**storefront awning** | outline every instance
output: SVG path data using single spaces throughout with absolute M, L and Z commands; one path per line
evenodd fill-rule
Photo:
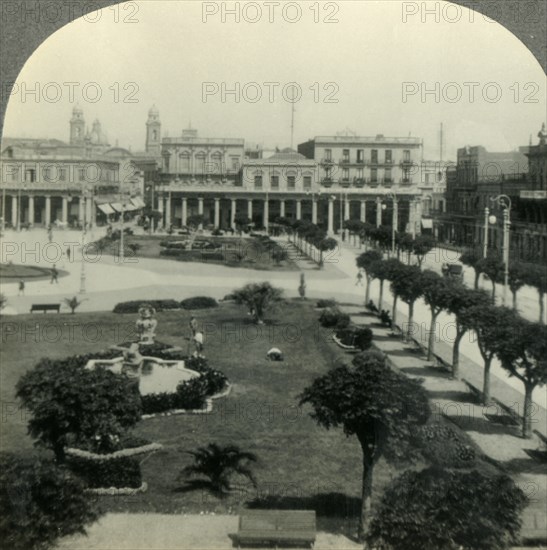
M 98 204 L 97 206 L 103 213 L 107 215 L 113 214 L 116 212 L 115 211 L 111 206 L 110 204 L 106 203 L 104 204 Z
M 427 229 L 432 229 L 433 227 L 433 220 L 431 219 L 423 219 L 421 220 L 422 226 L 422 228 Z
M 136 197 L 131 199 L 131 203 L 137 208 L 143 208 L 146 206 L 144 202 L 141 197 Z

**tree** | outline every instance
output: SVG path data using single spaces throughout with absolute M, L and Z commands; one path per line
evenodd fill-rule
M 194 451 L 186 451 L 194 458 L 194 462 L 181 470 L 179 478 L 187 479 L 197 475 L 207 478 L 207 480 L 192 480 L 186 483 L 192 487 L 200 488 L 205 486 L 214 493 L 222 497 L 226 496 L 232 488 L 231 479 L 235 474 L 248 478 L 255 488 L 257 483 L 249 464 L 257 462 L 257 457 L 254 453 L 241 451 L 239 447 L 233 445 L 221 446 L 215 443 L 211 443 L 205 447 L 201 447 Z
M 527 271 L 525 266 L 521 263 L 517 262 L 510 262 L 509 266 L 508 277 L 508 282 L 509 288 L 512 294 L 512 306 L 515 311 L 517 311 L 517 293 L 520 288 L 526 284 L 526 275 Z
M 420 235 L 414 239 L 412 250 L 416 257 L 418 261 L 418 266 L 421 267 L 424 259 L 427 254 L 435 247 L 436 243 L 435 239 L 429 235 Z
M 474 289 L 478 291 L 479 285 L 479 278 L 481 274 L 481 269 L 482 265 L 479 261 L 483 258 L 473 249 L 467 249 L 460 257 L 460 262 L 467 266 L 472 267 L 474 271 Z
M 545 324 L 545 295 L 547 292 L 547 267 L 535 264 L 527 264 L 526 269 L 526 284 L 535 287 L 538 293 L 539 305 L 539 323 Z
M 327 251 L 334 250 L 339 245 L 335 239 L 327 237 L 321 237 L 314 242 L 314 246 L 320 251 L 319 267 L 322 268 L 323 266 L 323 253 Z
M 381 457 L 391 460 L 412 458 L 415 451 L 412 446 L 413 435 L 416 427 L 425 424 L 430 415 L 430 410 L 427 395 L 420 383 L 390 369 L 385 360 L 385 356 L 377 352 L 365 352 L 356 356 L 353 361 L 353 367 L 341 366 L 316 379 L 299 397 L 301 405 L 308 403 L 314 408 L 310 416 L 326 429 L 342 427 L 347 436 L 355 435 L 359 441 L 363 453 L 362 506 L 359 524 L 359 538 L 363 539 L 369 517 L 374 467 Z
M 523 438 L 531 437 L 532 411 L 532 396 L 534 388 L 547 384 L 547 326 L 537 323 L 532 323 L 519 317 L 515 316 L 515 321 L 496 347 L 496 354 L 501 362 L 503 368 L 508 371 L 510 375 L 519 379 L 524 385 L 525 390 L 523 420 Z
M 422 292 L 425 303 L 430 307 L 431 317 L 429 332 L 428 353 L 427 357 L 430 362 L 434 357 L 434 348 L 436 332 L 436 321 L 439 314 L 448 307 L 448 286 L 447 279 L 430 270 L 425 270 L 422 275 Z
M 81 301 L 78 300 L 77 296 L 72 297 L 74 298 L 66 298 L 65 297 L 64 302 L 71 310 L 71 314 L 75 314 L 75 310 L 82 304 L 83 300 Z
M 506 475 L 487 476 L 477 471 L 452 471 L 431 467 L 421 471 L 408 471 L 395 479 L 385 492 L 378 510 L 371 524 L 367 544 L 380 550 L 452 550 L 461 549 L 486 550 L 507 550 L 519 542 L 518 537 L 521 526 L 520 514 L 527 503 L 527 498 L 521 489 Z
M 405 265 L 396 258 L 391 258 L 384 261 L 384 272 L 386 280 L 392 282 L 403 274 Z M 397 303 L 398 295 L 393 292 L 392 322 L 394 324 L 396 324 L 397 316 Z
M 382 259 L 383 255 L 381 251 L 374 249 L 365 252 L 359 255 L 356 259 L 357 267 L 362 269 L 366 272 L 367 285 L 365 298 L 365 302 L 368 304 L 370 297 L 370 288 L 371 282 L 373 278 L 371 273 L 369 273 L 369 268 L 371 264 Z
M 141 417 L 141 399 L 134 382 L 125 376 L 102 368 L 86 369 L 78 355 L 61 361 L 42 359 L 35 368 L 24 374 L 16 384 L 16 394 L 31 415 L 28 425 L 28 431 L 39 443 L 53 450 L 58 461 L 63 462 L 65 455 L 65 448 L 69 445 L 92 444 L 100 443 L 106 438 L 123 435 L 126 430 L 134 426 Z
M 492 286 L 492 301 L 495 305 L 496 283 L 503 281 L 504 267 L 504 263 L 499 257 L 495 256 L 490 256 L 486 258 L 479 261 L 479 268 L 483 274 L 489 278 L 491 282 Z
M 263 317 L 264 313 L 272 304 L 281 300 L 283 291 L 274 287 L 268 282 L 250 283 L 241 288 L 234 291 L 233 298 L 237 303 L 247 305 L 257 324 L 263 324 Z
M 0 293 L 0 312 L 5 308 L 8 302 L 8 301 L 6 297 L 3 293 Z
M 459 281 L 454 280 L 450 280 L 446 287 L 447 297 L 447 311 L 455 316 L 456 324 L 456 333 L 454 339 L 452 357 L 452 376 L 457 379 L 459 378 L 459 349 L 460 343 L 464 335 L 474 327 L 474 318 L 467 313 L 471 308 L 479 306 L 484 308 L 490 304 L 490 298 L 484 291 L 480 290 L 469 289 Z
M 412 251 L 413 247 L 414 240 L 410 234 L 406 233 L 396 233 L 396 243 L 398 255 L 402 252 L 407 254 L 407 263 L 410 264 L 410 255 Z
M 379 310 L 382 310 L 383 302 L 383 298 L 384 284 L 385 280 L 388 280 L 389 268 L 388 260 L 380 260 L 369 265 L 369 272 L 372 278 L 378 279 L 380 283 L 378 306 Z
M 61 537 L 78 533 L 85 534 L 85 526 L 97 520 L 100 515 L 95 505 L 86 495 L 83 483 L 74 477 L 64 468 L 59 468 L 50 460 L 23 457 L 16 455 L 4 453 L 0 456 L 0 537 L 4 547 L 13 550 L 47 550 Z
M 465 323 L 471 324 L 476 334 L 478 347 L 484 362 L 483 387 L 483 401 L 485 405 L 490 404 L 490 372 L 491 364 L 499 347 L 515 328 L 518 322 L 518 317 L 511 309 L 495 306 L 491 304 L 487 306 L 483 305 L 479 305 L 468 308 L 465 313 Z
M 411 337 L 413 330 L 413 321 L 414 305 L 416 300 L 422 296 L 422 272 L 418 266 L 405 266 L 401 271 L 401 275 L 391 282 L 391 286 L 392 292 L 398 296 L 403 301 L 408 304 L 408 315 L 407 338 Z

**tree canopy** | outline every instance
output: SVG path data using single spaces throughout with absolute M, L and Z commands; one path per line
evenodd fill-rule
M 264 313 L 272 304 L 281 300 L 283 292 L 282 289 L 274 287 L 268 281 L 260 283 L 250 283 L 241 288 L 234 291 L 232 295 L 236 303 L 247 305 L 256 323 L 262 324 L 264 320 Z

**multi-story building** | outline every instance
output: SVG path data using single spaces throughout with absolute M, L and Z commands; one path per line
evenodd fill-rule
M 528 261 L 547 261 L 547 191 L 545 184 L 547 149 L 547 135 L 544 125 L 538 135 L 540 140 L 538 145 L 521 147 L 516 151 L 505 153 L 489 153 L 482 147 L 468 147 L 458 150 L 458 164 L 447 172 L 447 210 L 440 220 L 440 237 L 457 245 L 475 245 L 482 248 L 487 237 L 489 247 L 500 248 L 502 243 L 502 232 L 500 224 L 491 225 L 487 223 L 488 214 L 497 214 L 497 219 L 502 219 L 499 205 L 492 199 L 501 195 L 507 195 L 511 202 L 511 239 L 510 248 L 513 256 Z

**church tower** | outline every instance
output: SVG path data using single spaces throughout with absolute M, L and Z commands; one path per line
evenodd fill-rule
M 159 157 L 161 154 L 161 123 L 159 117 L 159 111 L 154 104 L 148 113 L 148 119 L 146 123 L 146 136 L 145 149 L 148 154 Z
M 72 117 L 70 123 L 70 145 L 80 144 L 84 144 L 85 132 L 85 122 L 83 114 L 83 110 L 77 105 L 73 108 Z

